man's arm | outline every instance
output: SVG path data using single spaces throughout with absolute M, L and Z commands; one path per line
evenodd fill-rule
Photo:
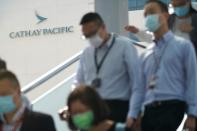
M 186 78 L 185 76 L 186 84 L 186 100 L 188 108 L 187 111 L 188 116 L 185 123 L 185 128 L 191 130 L 195 130 L 196 128 L 196 122 L 195 118 L 197 117 L 197 66 L 196 55 L 193 47 L 191 43 L 188 42 L 185 46 L 186 46 L 184 52 L 185 53 L 184 60 L 185 70 Z
M 153 35 L 148 33 L 146 32 L 148 31 L 138 29 L 137 27 L 130 25 L 129 27 L 129 25 L 125 27 L 125 30 L 129 32 L 129 33 L 133 33 L 141 43 L 142 42 L 152 43 L 152 41 Z
M 84 77 L 83 64 L 83 60 L 81 56 L 78 67 L 76 74 L 75 80 L 74 83 L 75 85 L 84 84 L 85 80 Z
M 142 103 L 144 98 L 144 89 L 142 77 L 142 71 L 141 64 L 137 51 L 133 45 L 132 46 L 132 42 L 125 50 L 125 59 L 129 75 L 131 83 L 131 91 L 130 106 L 129 110 L 128 115 L 129 118 L 136 119 L 141 108 Z
M 186 79 L 186 100 L 188 107 L 188 111 L 186 112 L 190 115 L 196 116 L 197 118 L 197 64 L 196 55 L 193 47 L 191 42 L 190 44 L 189 42 L 185 44 L 185 48 L 184 53 L 185 53 L 184 60 Z

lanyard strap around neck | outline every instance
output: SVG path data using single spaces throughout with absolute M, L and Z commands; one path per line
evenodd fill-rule
M 167 45 L 164 45 L 163 49 L 160 56 L 158 58 L 156 55 L 155 51 L 153 51 L 153 55 L 156 66 L 155 67 L 154 74 L 157 73 L 158 69 L 159 70 L 161 63 L 162 59 L 164 56 L 168 46 L 170 43 L 164 43 Z
M 97 58 L 98 48 L 95 49 L 94 55 L 96 70 L 96 74 L 98 75 L 103 64 L 106 58 L 109 53 L 115 42 L 115 36 L 112 36 L 113 38 L 111 43 L 108 49 L 102 58 L 100 63 L 99 64 Z

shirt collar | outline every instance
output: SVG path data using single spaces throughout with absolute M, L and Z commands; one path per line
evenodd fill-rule
M 22 104 L 22 105 L 16 113 L 13 118 L 11 124 L 14 124 L 15 123 L 20 119 L 24 112 L 26 107 L 25 103 Z M 0 116 L 0 118 L 3 124 L 7 124 L 5 119 L 2 113 Z
M 109 41 L 108 39 L 107 44 L 108 48 L 112 43 L 112 42 L 114 35 L 112 32 L 110 35 Z
M 112 33 L 110 33 L 110 38 L 109 38 L 104 46 L 101 46 L 101 48 L 105 48 L 108 47 L 106 48 L 110 47 L 111 43 L 112 45 L 112 40 L 114 36 L 114 34 Z
M 168 31 L 168 32 L 164 34 L 162 38 L 158 40 L 154 40 L 154 42 L 155 42 L 157 47 L 161 47 L 164 43 L 167 43 L 173 38 L 174 34 L 170 31 Z

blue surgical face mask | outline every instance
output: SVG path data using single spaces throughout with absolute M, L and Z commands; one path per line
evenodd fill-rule
M 160 22 L 159 18 L 159 14 L 152 14 L 154 15 L 150 15 L 146 16 L 145 21 L 145 25 L 148 30 L 148 31 L 153 32 L 157 31 L 161 25 Z
M 16 109 L 16 105 L 15 104 L 13 101 L 13 96 L 0 96 L 0 114 L 6 114 L 12 112 Z
M 175 14 L 180 17 L 186 16 L 189 12 L 190 8 L 189 5 L 183 5 L 185 6 L 175 7 L 174 10 Z

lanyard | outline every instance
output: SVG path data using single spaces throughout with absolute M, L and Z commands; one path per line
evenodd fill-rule
M 161 54 L 158 58 L 156 55 L 155 51 L 153 51 L 153 55 L 156 66 L 155 69 L 153 73 L 157 73 L 158 69 L 160 68 L 161 62 L 162 59 L 169 44 L 170 43 L 166 43 L 165 48 L 164 46 Z
M 16 114 L 14 118 L 13 117 L 13 121 L 16 121 L 16 123 L 12 129 L 11 131 L 17 131 L 17 129 L 21 126 L 24 116 L 25 107 L 26 107 L 24 103 L 22 106 Z
M 97 57 L 98 49 L 96 48 L 94 53 L 94 57 L 96 69 L 96 74 L 98 75 L 101 68 L 106 58 L 109 53 L 115 42 L 115 36 L 113 36 L 113 38 L 109 48 L 108 49 L 101 60 L 100 64 L 99 62 L 98 64 Z
M 21 119 L 17 121 L 15 125 L 12 129 L 11 131 L 17 131 L 17 129 L 21 126 L 22 122 L 22 119 Z

